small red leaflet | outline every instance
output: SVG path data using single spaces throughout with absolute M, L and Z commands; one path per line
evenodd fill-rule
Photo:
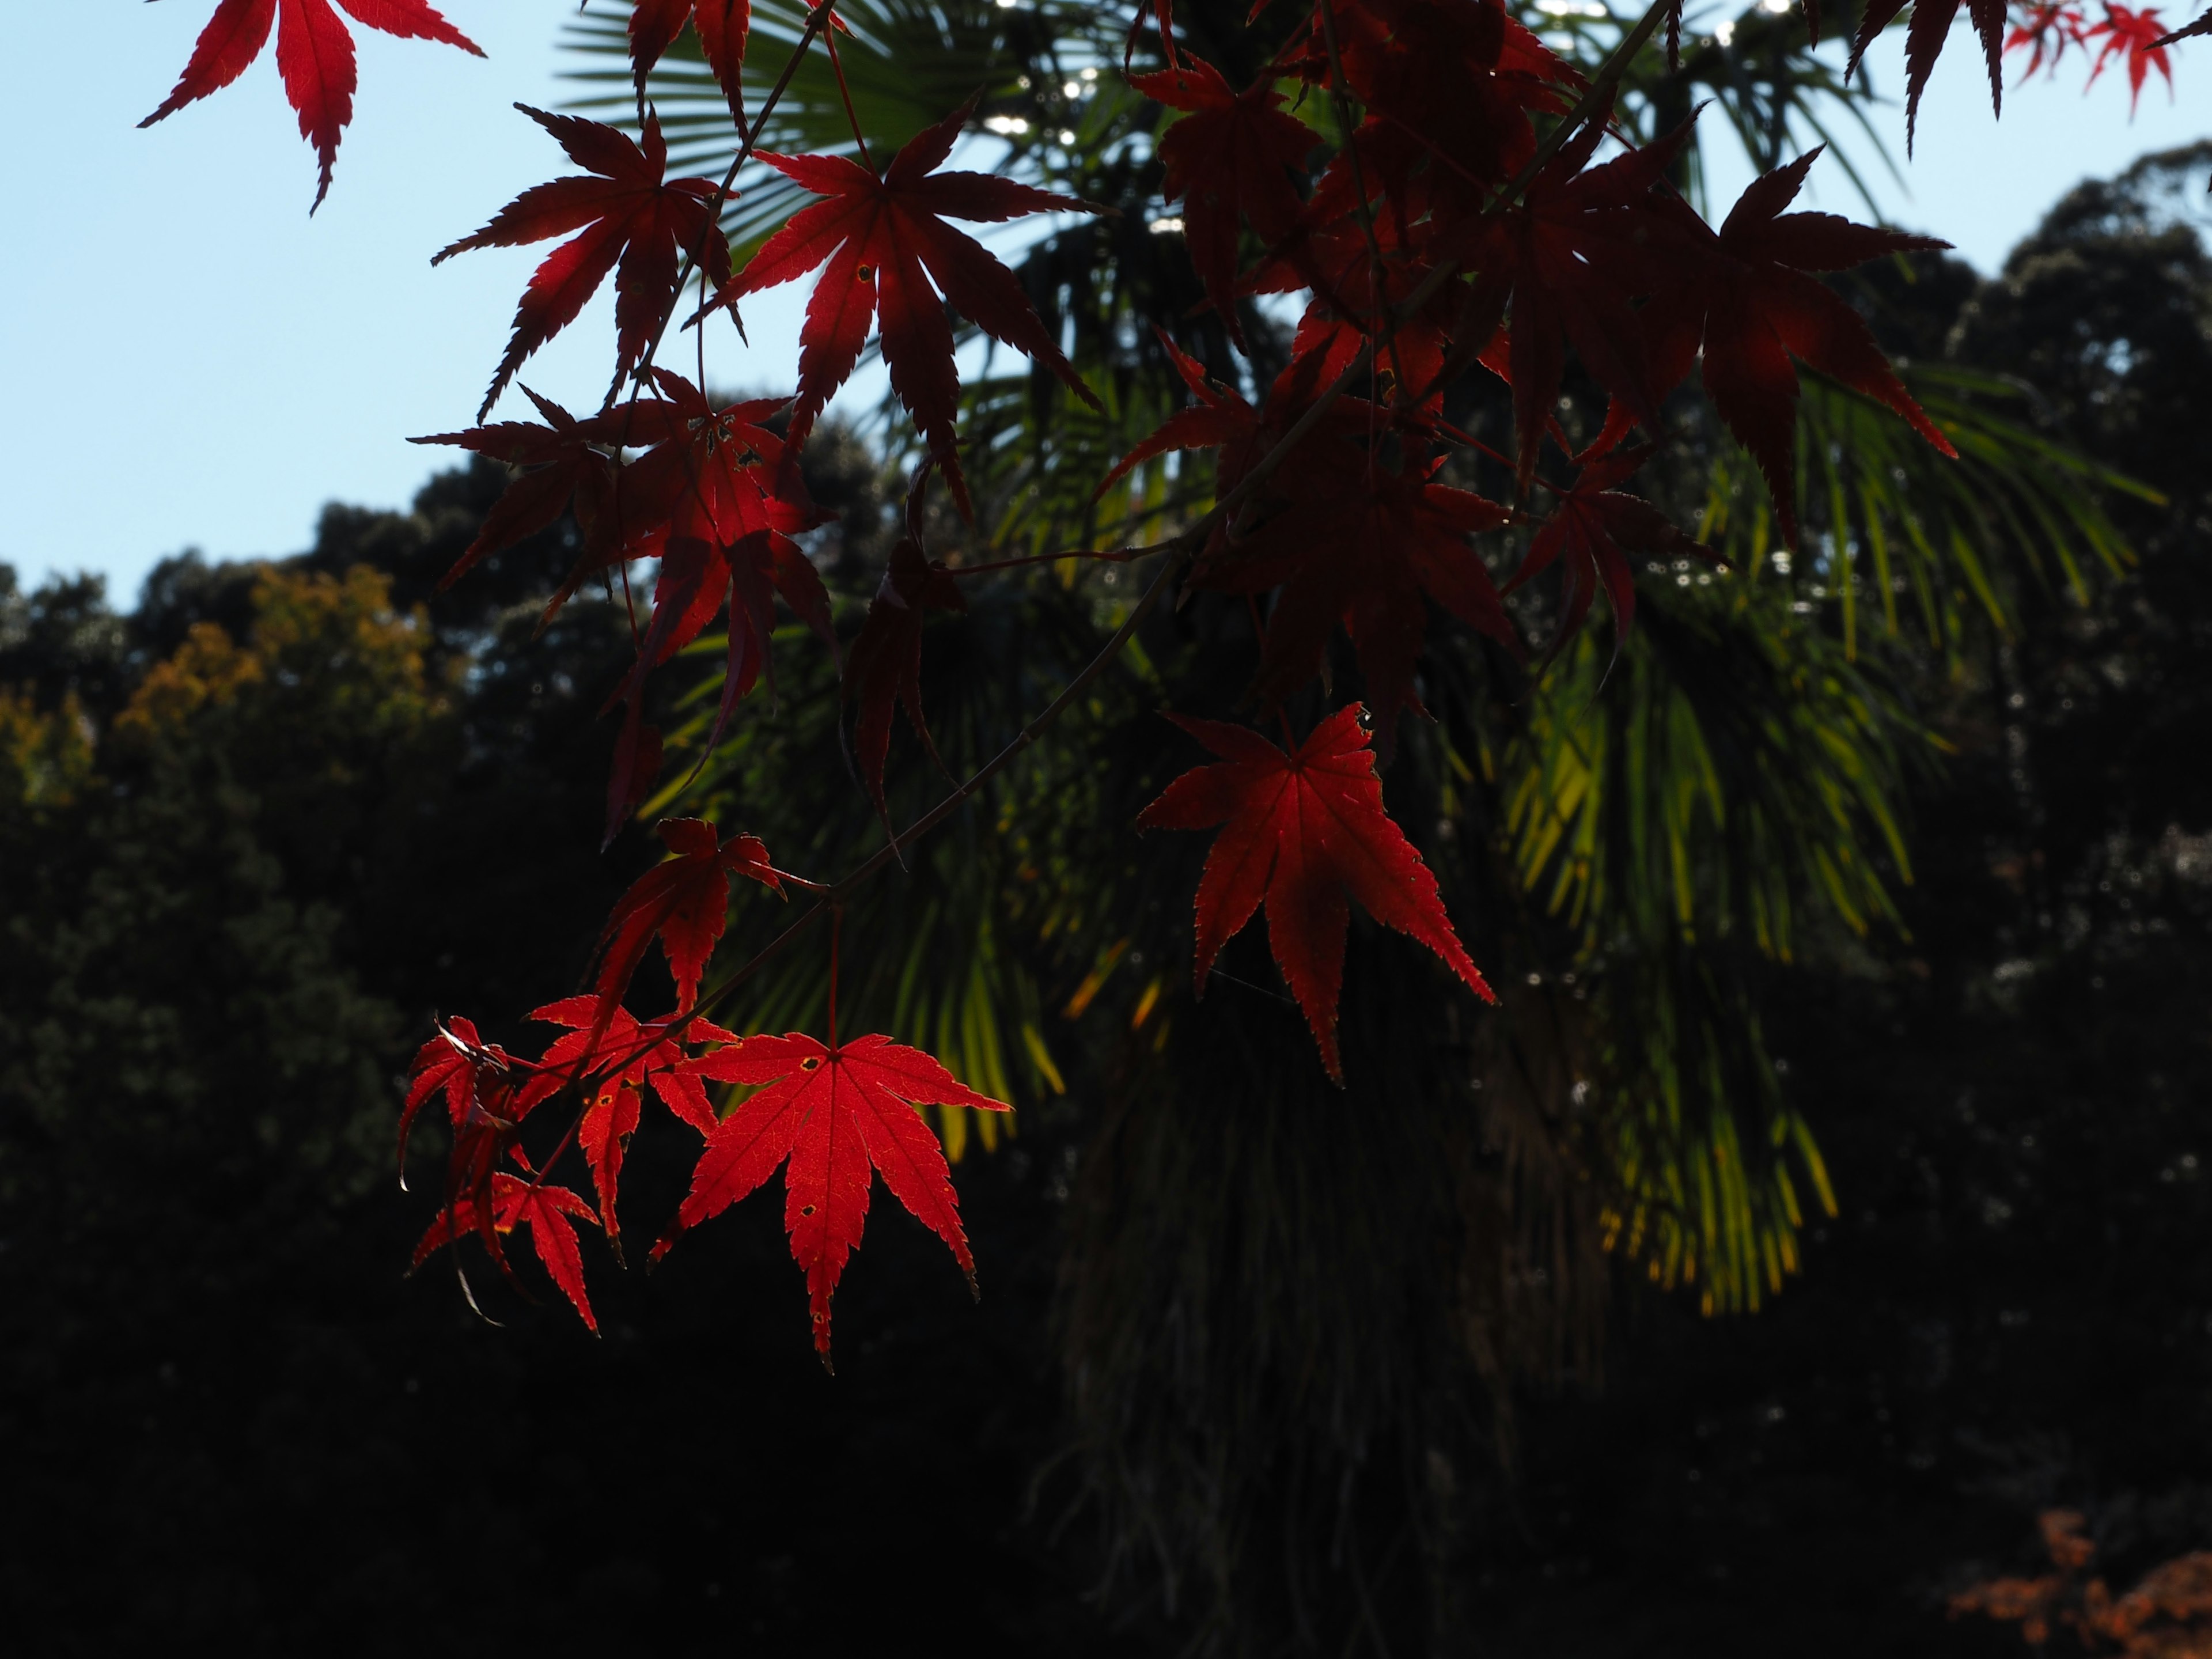
M 503 1272 L 508 1267 L 498 1240 L 519 1225 L 526 1227 L 541 1263 L 595 1335 L 599 1328 L 586 1294 L 577 1237 L 570 1218 L 580 1217 L 596 1224 L 599 1219 L 586 1200 L 568 1188 L 535 1183 L 502 1171 L 493 1176 L 489 1209 L 477 1197 L 463 1197 L 439 1213 L 416 1246 L 411 1266 L 418 1269 L 436 1250 L 473 1232 L 483 1237 Z
M 596 984 L 601 1028 L 612 1016 L 655 937 L 659 938 L 677 988 L 678 1013 L 690 1010 L 707 962 L 726 925 L 730 877 L 745 876 L 781 893 L 782 884 L 761 841 L 746 834 L 718 842 L 716 826 L 702 819 L 663 820 L 658 831 L 672 855 L 640 878 L 617 903 L 599 941 L 600 959 Z
M 1555 653 L 1582 625 L 1599 586 L 1606 590 L 1619 638 L 1632 625 L 1635 606 L 1634 577 L 1626 554 L 1632 550 L 1658 556 L 1692 556 L 1717 565 L 1724 562 L 1712 550 L 1689 536 L 1650 502 L 1613 488 L 1633 474 L 1652 452 L 1648 445 L 1590 460 L 1533 538 L 1522 564 L 1505 586 L 1510 594 L 1556 562 L 1563 566 L 1564 583 L 1557 634 L 1551 650 Z
M 419 1049 L 410 1069 L 410 1083 L 398 1125 L 398 1150 L 400 1185 L 404 1191 L 406 1149 L 414 1123 L 421 1108 L 439 1093 L 445 1094 L 451 1121 L 457 1128 L 465 1122 L 476 1101 L 481 1072 L 504 1077 L 509 1058 L 499 1046 L 483 1042 L 472 1021 L 458 1017 L 445 1024 L 439 1034 Z
M 712 1127 L 714 1115 L 696 1079 L 683 1071 L 683 1044 L 734 1043 L 738 1036 L 703 1018 L 672 1016 L 644 1023 L 618 1006 L 602 1025 L 599 1000 L 589 994 L 570 997 L 532 1011 L 531 1019 L 569 1028 L 550 1044 L 537 1063 L 536 1072 L 518 1092 L 519 1110 L 525 1112 L 571 1085 L 651 1086 L 673 1115 L 704 1133 Z
M 860 1241 L 869 1203 L 872 1167 L 905 1207 L 945 1241 L 974 1288 L 975 1269 L 942 1148 L 915 1107 L 927 1103 L 1005 1112 L 1008 1105 L 964 1087 L 933 1058 L 878 1034 L 828 1047 L 807 1035 L 758 1036 L 689 1064 L 687 1070 L 702 1078 L 759 1089 L 711 1131 L 678 1217 L 652 1252 L 658 1261 L 682 1232 L 719 1213 L 762 1185 L 787 1158 L 786 1221 L 793 1256 L 807 1274 L 814 1344 L 826 1368 L 830 1366 L 832 1296 L 849 1255 Z
M 301 135 L 314 146 L 319 161 L 319 182 L 313 208 L 319 208 L 330 189 L 336 155 L 343 131 L 351 120 L 357 73 L 352 35 L 329 0 L 221 0 L 172 93 L 140 127 L 150 126 L 184 106 L 231 84 L 260 55 L 274 25 L 277 27 L 276 61 L 289 100 L 298 116 Z M 482 57 L 483 51 L 422 0 L 336 0 L 346 13 L 368 27 L 400 37 L 436 40 Z
M 588 547 L 597 550 L 599 525 L 615 493 L 616 474 L 608 457 L 593 445 L 601 440 L 593 422 L 582 422 L 526 386 L 522 388 L 548 423 L 514 422 L 410 439 L 412 443 L 452 445 L 526 471 L 519 473 L 486 516 L 477 537 L 438 583 L 441 593 L 482 560 L 552 526 L 572 505 Z
M 1185 773 L 1141 813 L 1139 829 L 1223 829 L 1210 851 L 1197 892 L 1194 980 L 1200 995 L 1220 950 L 1265 903 L 1273 953 L 1310 1025 L 1329 1075 L 1344 1081 L 1335 1028 L 1349 915 L 1346 894 L 1356 896 L 1376 919 L 1425 945 L 1485 1000 L 1496 1000 L 1452 930 L 1434 876 L 1385 811 L 1359 704 L 1351 705 L 1323 721 L 1292 754 L 1244 727 L 1170 714 L 1174 722 L 1223 760 Z

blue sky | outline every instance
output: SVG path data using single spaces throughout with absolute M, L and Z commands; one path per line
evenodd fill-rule
M 504 250 L 465 255 L 432 270 L 429 254 L 478 224 L 520 189 L 568 169 L 564 156 L 512 103 L 556 106 L 566 97 L 555 44 L 567 0 L 447 0 L 445 11 L 488 51 L 489 60 L 359 30 L 362 87 L 329 202 L 310 220 L 315 173 L 266 58 L 234 87 L 143 133 L 134 125 L 166 95 L 210 9 L 207 0 L 74 0 L 11 15 L 0 67 L 0 153 L 9 157 L 0 283 L 1 558 L 32 580 L 53 569 L 100 571 L 125 601 L 155 559 L 191 546 L 217 558 L 282 554 L 307 546 L 325 501 L 402 506 L 442 458 L 404 438 L 469 425 L 537 252 Z M 2180 53 L 2179 103 L 2154 79 L 2131 125 L 2124 77 L 2111 73 L 2084 99 L 2077 58 L 2057 80 L 2009 92 L 2003 124 L 1993 123 L 1976 55 L 1957 43 L 1943 59 L 1922 110 L 1917 159 L 1877 193 L 1896 222 L 1938 229 L 1985 271 L 2075 181 L 2117 171 L 2138 154 L 2212 135 L 2212 51 Z M 747 309 L 751 352 L 718 329 L 708 369 L 719 386 L 789 386 L 803 286 L 781 290 Z M 604 300 L 524 370 L 532 386 L 572 404 L 594 404 L 605 384 L 610 321 Z M 1859 211 L 1839 170 L 1815 169 L 1819 205 Z M 1869 64 L 1881 90 L 1902 89 L 1894 32 Z M 1749 169 L 1716 155 L 1715 199 L 1730 201 Z M 1902 110 L 1881 117 L 1901 141 Z

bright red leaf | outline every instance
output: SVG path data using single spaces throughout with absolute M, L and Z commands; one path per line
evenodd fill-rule
M 1193 830 L 1224 826 L 1208 854 L 1197 893 L 1194 979 L 1200 995 L 1219 951 L 1264 903 L 1274 958 L 1308 1019 L 1330 1077 L 1343 1081 L 1335 1028 L 1349 917 L 1348 893 L 1377 920 L 1425 945 L 1485 1000 L 1495 999 L 1457 939 L 1443 905 L 1434 876 L 1385 811 L 1359 704 L 1329 716 L 1291 754 L 1244 727 L 1170 714 L 1176 723 L 1223 760 L 1182 775 L 1139 816 L 1139 828 Z
M 443 1195 L 444 1209 L 450 1213 L 465 1208 L 477 1224 L 495 1258 L 500 1255 L 488 1202 L 494 1172 L 502 1155 L 514 1146 L 521 1122 L 536 1100 L 518 1098 L 513 1082 L 511 1058 L 499 1047 L 483 1042 L 471 1022 L 458 1018 L 440 1027 L 440 1035 L 417 1051 L 399 1127 L 398 1148 L 403 1189 L 407 1146 L 418 1110 L 441 1092 L 446 1097 L 453 1138 Z
M 2021 50 L 2031 50 L 2031 56 L 2020 77 L 2023 82 L 2048 64 L 2054 76 L 2057 64 L 2069 47 L 2085 45 L 2087 23 L 2080 6 L 2051 0 L 2047 3 L 2032 3 L 2021 9 L 2021 21 L 2014 25 L 2008 34 L 2003 47 L 2007 56 Z
M 799 392 L 787 440 L 794 449 L 802 445 L 830 398 L 852 373 L 871 328 L 879 319 L 881 347 L 894 391 L 913 418 L 964 516 L 973 515 L 956 450 L 955 414 L 959 388 L 946 303 L 993 337 L 1040 361 L 1094 409 L 1098 403 L 1053 339 L 1012 272 L 945 218 L 998 222 L 1042 211 L 1103 211 L 1095 205 L 980 173 L 937 173 L 973 111 L 974 100 L 945 121 L 925 130 L 902 147 L 881 178 L 853 160 L 833 156 L 760 155 L 759 159 L 823 199 L 802 210 L 770 237 L 721 295 L 726 301 L 799 278 L 822 266 L 801 331 Z
M 320 169 L 316 209 L 328 192 L 340 139 L 350 121 L 358 76 L 352 36 L 330 0 L 222 0 L 197 42 L 179 82 L 161 106 L 139 125 L 150 126 L 184 106 L 231 84 L 258 58 L 276 25 L 278 67 L 289 100 L 298 116 L 301 133 L 317 150 Z M 483 51 L 422 0 L 336 0 L 347 14 L 368 27 L 398 37 L 437 40 L 482 57 Z
M 975 1270 L 942 1148 L 915 1107 L 931 1103 L 1005 1112 L 1008 1105 L 964 1087 L 929 1055 L 878 1036 L 863 1036 L 833 1047 L 798 1033 L 754 1037 L 695 1062 L 690 1069 L 703 1078 L 759 1088 L 709 1133 L 687 1197 L 669 1231 L 653 1248 L 657 1261 L 682 1232 L 716 1215 L 764 1183 L 787 1157 L 786 1222 L 794 1257 L 806 1273 L 815 1345 L 826 1367 L 831 1357 L 830 1300 L 847 1260 L 862 1236 L 870 1196 L 872 1167 L 905 1207 L 945 1241 L 974 1287 Z
M 418 1269 L 435 1251 L 473 1231 L 483 1238 L 504 1271 L 507 1266 L 499 1239 L 519 1225 L 526 1228 L 540 1262 L 595 1335 L 599 1329 L 586 1295 L 578 1239 L 570 1217 L 580 1217 L 596 1224 L 599 1219 L 586 1200 L 568 1188 L 534 1183 L 501 1171 L 493 1178 L 488 1206 L 480 1200 L 467 1197 L 441 1211 L 416 1246 L 412 1265 Z
M 2171 36 L 2155 8 L 2137 10 L 2121 4 L 2106 3 L 2105 20 L 2085 31 L 2085 40 L 2103 37 L 2087 83 L 2093 86 L 2114 55 L 2124 56 L 2130 92 L 2131 118 L 2148 70 L 2154 68 L 2165 79 L 2172 94 L 2172 80 L 2167 41 L 2203 27 L 2208 19 Z
M 717 285 L 729 279 L 728 246 L 709 206 L 720 190 L 715 182 L 696 178 L 664 180 L 667 149 L 656 115 L 645 118 L 641 146 L 612 126 L 516 105 L 545 129 L 590 176 L 568 176 L 526 190 L 480 230 L 435 254 L 433 265 L 466 250 L 524 245 L 577 232 L 541 263 L 518 303 L 512 337 L 478 414 L 486 414 L 525 360 L 573 320 L 611 270 L 617 274 L 617 378 L 625 374 L 641 360 L 672 307 L 681 255 L 692 254 Z
M 580 1124 L 576 1140 L 591 1171 L 605 1233 L 618 1262 L 622 1258 L 619 1226 L 616 1209 L 620 1176 L 626 1150 L 641 1121 L 641 1098 L 635 1088 L 617 1085 L 603 1089 L 592 1102 Z
M 547 1048 L 532 1076 L 517 1092 L 520 1110 L 526 1112 L 572 1085 L 644 1086 L 649 1083 L 673 1114 L 698 1127 L 711 1127 L 714 1115 L 695 1079 L 680 1069 L 687 1059 L 683 1044 L 735 1043 L 736 1035 L 702 1018 L 673 1016 L 643 1023 L 617 1006 L 602 1024 L 599 999 L 587 994 L 564 999 L 532 1012 L 531 1019 L 570 1028 Z

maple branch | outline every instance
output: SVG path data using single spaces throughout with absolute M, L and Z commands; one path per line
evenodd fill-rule
M 946 566 L 948 572 L 955 578 L 1069 560 L 1090 560 L 1122 564 L 1156 549 L 1124 549 L 1109 550 L 1073 550 L 1051 554 L 1018 556 L 971 565 Z
M 1166 542 L 1125 551 L 1128 560 L 1164 551 L 1169 556 L 1128 615 L 1089 663 L 1004 748 L 891 841 L 832 886 L 816 890 L 821 896 L 749 960 L 701 994 L 690 1013 L 655 1028 L 653 1037 L 614 1063 L 614 1076 L 661 1041 L 680 1041 L 687 1026 L 726 1000 L 786 951 L 826 911 L 841 908 L 858 889 L 900 859 L 900 848 L 941 824 L 1036 741 L 1121 653 L 1178 574 L 1193 561 L 1215 528 L 1237 512 L 1263 487 L 1372 363 L 1373 336 L 1284 434 L 1207 513 Z M 1616 46 L 1576 105 L 1536 146 L 1528 161 L 1482 211 L 1485 221 L 1510 210 L 1552 158 L 1595 112 L 1609 102 L 1613 88 L 1670 9 L 1671 0 L 1657 0 Z M 1436 265 L 1383 319 L 1393 331 L 1458 274 L 1457 260 Z M 566 1150 L 582 1119 L 580 1110 L 555 1154 L 539 1165 L 540 1176 Z M 810 15 L 810 25 L 830 9 L 826 2 Z

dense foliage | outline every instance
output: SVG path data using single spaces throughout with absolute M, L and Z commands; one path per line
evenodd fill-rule
M 0 641 L 9 703 L 5 1028 L 4 1116 L 8 1438 L 17 1447 L 5 1600 L 52 1651 L 202 1631 L 242 1647 L 454 1651 L 519 1639 L 811 1641 L 834 1652 L 954 1637 L 984 1652 L 1153 1650 L 1211 1603 L 1202 1550 L 1322 1551 L 1317 1596 L 1354 1582 L 1327 1562 L 1335 1499 L 1310 1483 L 1355 1472 L 1352 1537 L 1395 1648 L 1420 1648 L 1431 1600 L 1504 1651 L 1959 1650 L 1977 1635 L 1943 1617 L 1948 1593 L 2040 1565 L 2033 1514 L 2053 1502 L 2085 1507 L 2115 1585 L 2203 1543 L 2207 1528 L 2201 1118 L 2212 935 L 2203 773 L 2175 762 L 2212 744 L 2207 502 L 2191 441 L 2212 366 L 2211 268 L 2191 228 L 2201 152 L 2072 196 L 1993 282 L 1931 261 L 1884 283 L 1876 323 L 1893 351 L 2032 377 L 2046 433 L 2136 469 L 2172 501 L 2121 504 L 2142 566 L 2087 605 L 2027 586 L 2003 641 L 1923 661 L 1905 686 L 1955 751 L 1903 797 L 1920 878 L 1898 900 L 1911 935 L 1823 933 L 1759 987 L 1766 1030 L 1821 1138 L 1842 1213 L 1810 1242 L 1808 1275 L 1754 1321 L 1711 1322 L 1674 1301 L 1626 1297 L 1603 1353 L 1604 1389 L 1522 1394 L 1510 1464 L 1485 1456 L 1482 1419 L 1440 1494 L 1425 1450 L 1481 1395 L 1461 1313 L 1401 1302 L 1413 1239 L 1377 1216 L 1439 1213 L 1418 1097 L 1369 1101 L 1370 1127 L 1223 1081 L 1303 1066 L 1295 1012 L 1252 993 L 1232 1052 L 1195 1040 L 1143 1076 L 1211 1105 L 1203 1135 L 1078 1050 L 1057 998 L 1036 1017 L 1068 1092 L 1039 1087 L 1016 1140 L 957 1171 L 991 1292 L 976 1315 L 912 1228 L 891 1231 L 848 1277 L 850 1342 L 831 1389 L 791 1342 L 780 1220 L 764 1214 L 696 1259 L 593 1285 L 605 1343 L 517 1302 L 485 1328 L 434 1276 L 402 1284 L 393 1265 L 422 1224 L 389 1186 L 390 1089 L 421 1018 L 465 1000 L 527 1008 L 574 987 L 594 920 L 653 852 L 642 836 L 593 858 L 603 754 L 589 719 L 628 650 L 618 612 L 583 602 L 531 644 L 558 536 L 419 611 L 504 484 L 489 466 L 439 480 L 407 515 L 331 509 L 314 552 L 276 568 L 165 566 L 127 617 L 83 583 L 9 592 Z M 1173 1615 L 1127 1575 L 1103 1603 L 1081 1599 L 1118 1548 L 1141 1567 L 1147 1535 L 1082 1498 L 1083 1482 L 1118 1469 L 1178 1498 L 1189 1556 Z M 841 595 L 865 594 L 894 523 L 863 452 L 840 447 L 810 481 L 846 512 Z M 526 931 L 456 845 L 503 845 L 514 883 L 574 906 Z M 1231 1390 L 1333 1353 L 1352 1320 L 1360 1362 L 1306 1399 Z M 681 1148 L 642 1137 L 631 1179 L 672 1206 L 686 1177 Z M 1046 1330 L 1060 1272 L 1062 1340 L 1093 1389 L 1066 1418 Z M 324 1015 L 325 1049 L 286 1050 L 279 1024 L 303 1005 Z M 1291 1252 L 1294 1221 L 1361 1243 L 1324 1261 Z M 888 1575 L 879 1599 L 835 1592 L 855 1550 Z M 780 1425 L 765 1437 L 702 1437 L 707 1410 Z M 1414 1559 L 1402 1530 L 1443 1520 L 1449 1554 Z M 1474 1152 L 1471 1178 L 1496 1184 L 1507 1145 Z M 330 759 L 306 769 L 280 706 Z M 860 799 L 834 833 L 864 836 L 874 808 Z M 1194 1255 L 1223 1236 L 1254 1255 Z
M 1604 1368 L 1611 1264 L 1629 1263 L 1707 1313 L 1759 1308 L 1855 1211 L 1832 1153 L 1883 1113 L 1814 1109 L 1838 1073 L 1880 1063 L 1816 1005 L 1966 1049 L 1979 1019 L 2013 1043 L 2042 957 L 2100 939 L 2096 900 L 2069 908 L 2048 818 L 1972 854 L 2031 908 L 1937 949 L 1975 882 L 1915 886 L 1966 757 L 1995 752 L 2015 805 L 2036 794 L 2021 708 L 2056 686 L 2063 709 L 2186 676 L 2202 501 L 2089 412 L 2204 349 L 2194 239 L 2148 222 L 2187 155 L 2069 210 L 2145 286 L 2125 313 L 1990 345 L 2043 299 L 2031 274 L 1972 295 L 1931 240 L 1790 209 L 1817 157 L 1799 134 L 1865 102 L 1771 16 L 1683 41 L 1679 14 L 1420 0 L 1320 0 L 1311 13 L 1163 3 L 1127 28 L 1086 7 L 763 4 L 586 14 L 574 44 L 613 57 L 610 123 L 529 111 L 584 171 L 528 191 L 447 254 L 562 239 L 526 287 L 484 411 L 612 273 L 617 370 L 605 404 L 441 436 L 509 466 L 453 476 L 404 530 L 335 517 L 309 561 L 243 579 L 173 564 L 127 621 L 66 586 L 18 605 L 31 672 L 5 705 L 19 1089 L 8 1201 L 67 1252 L 49 1296 L 134 1268 L 176 1309 L 217 1309 L 246 1346 L 289 1346 L 244 1310 L 362 1243 L 368 1146 L 407 1021 L 442 1015 L 413 1062 L 400 1128 L 445 1142 L 445 1182 L 415 1212 L 416 1264 L 451 1251 L 466 1303 L 504 1320 L 556 1295 L 626 1342 L 637 1288 L 585 1268 L 579 1224 L 619 1261 L 640 1191 L 674 1216 L 652 1255 L 776 1173 L 820 1355 L 875 1171 L 975 1274 L 945 1158 L 1023 1136 L 975 1169 L 1012 1233 L 1061 1241 L 1054 1340 L 1069 1390 L 1057 1492 L 1115 1610 L 1219 1650 L 1437 1647 L 1545 1615 L 1540 1589 L 1487 1578 L 1548 1530 L 1557 1569 L 1591 1525 L 1524 1418 Z M 269 36 L 327 180 L 353 87 L 344 27 L 325 0 L 226 0 L 163 115 L 237 76 Z M 664 344 L 817 267 L 792 397 L 727 400 L 659 362 Z M 2107 820 L 2072 874 L 2141 888 L 2162 856 L 2191 927 L 2193 797 L 2156 825 Z M 874 335 L 898 409 L 885 478 L 820 416 Z M 1694 100 L 1709 88 L 1767 169 L 1713 231 L 1703 218 Z M 596 813 L 616 862 L 542 868 L 534 845 L 583 805 L 581 716 L 618 714 Z M 2040 63 L 2052 30 L 2162 70 L 2168 40 L 2118 9 L 2017 28 Z M 68 1328 L 26 1362 L 106 1375 L 145 1334 Z M 1010 264 L 949 223 L 1053 215 Z M 379 2 L 362 21 L 467 44 L 427 6 Z M 1561 1493 L 1559 1527 L 1498 1530 L 1516 1490 Z M 2183 574 L 2115 648 L 2094 635 L 2164 572 Z M 1924 6 L 1910 27 L 1915 100 L 1951 16 Z M 1026 373 L 958 373 L 978 333 L 1029 356 Z M 1684 1375 L 1663 1362 L 1635 1369 L 1605 1413 Z M 546 1413 L 556 1436 L 598 1437 L 605 1406 Z M 1972 7 L 1996 91 L 2003 12 Z M 1008 1350 L 1038 1403 L 1035 1323 Z M 2062 1054 L 2087 1040 L 2045 1012 L 2034 1036 Z M 1630 1490 L 1649 1436 L 1605 1466 Z M 702 152 L 723 178 L 666 178 Z

